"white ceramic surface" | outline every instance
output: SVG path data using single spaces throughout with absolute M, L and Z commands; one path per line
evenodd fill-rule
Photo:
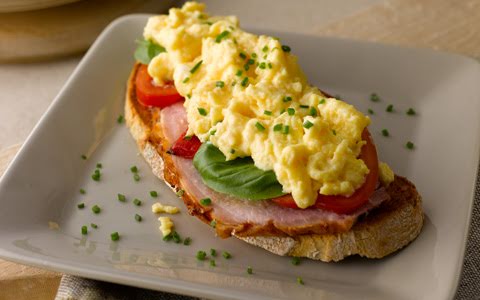
M 291 266 L 289 258 L 276 256 L 234 239 L 221 240 L 214 237 L 213 230 L 187 214 L 177 197 L 161 182 L 152 175 L 124 125 L 116 124 L 116 117 L 122 113 L 126 80 L 133 63 L 134 40 L 140 36 L 147 16 L 134 15 L 117 20 L 106 29 L 91 48 L 28 139 L 0 182 L 0 257 L 45 268 L 96 279 L 197 296 L 222 299 L 345 299 L 447 299 L 453 297 L 461 268 L 473 197 L 473 190 L 480 145 L 480 68 L 478 63 L 465 57 L 423 50 L 405 49 L 360 42 L 320 38 L 277 32 L 266 32 L 280 37 L 297 55 L 312 83 L 333 94 L 338 94 L 364 111 L 371 107 L 374 111 L 371 127 L 382 159 L 390 164 L 396 172 L 411 179 L 424 197 L 424 206 L 427 216 L 424 229 L 418 239 L 404 250 L 381 260 L 370 260 L 354 257 L 339 263 L 304 261 L 297 267 Z M 159 224 L 149 207 L 156 201 L 149 196 L 149 190 L 158 190 L 160 202 L 182 206 L 182 214 L 173 217 L 179 234 L 194 238 L 190 246 L 163 242 L 157 228 Z M 230 251 L 234 257 L 228 261 L 218 256 L 216 268 L 195 259 L 196 250 L 213 248 Z M 94 182 L 90 177 L 98 161 L 103 165 L 101 182 Z M 80 235 L 80 227 L 93 222 L 100 226 L 85 236 Z M 137 164 L 142 180 L 134 183 L 129 167 Z M 369 94 L 374 91 L 382 97 L 381 103 L 369 102 Z M 121 233 L 120 242 L 110 242 L 110 234 L 113 230 Z M 403 112 L 413 106 L 419 114 L 411 118 Z M 128 203 L 120 203 L 116 198 L 117 192 L 128 196 Z M 409 139 L 417 145 L 412 152 L 403 146 Z M 60 230 L 48 229 L 49 220 L 60 224 Z M 90 210 L 95 203 L 103 208 L 97 216 Z M 135 197 L 142 199 L 144 204 L 137 208 L 131 201 Z M 396 112 L 390 114 L 384 111 L 388 104 L 394 104 Z M 391 137 L 385 138 L 379 133 L 384 127 L 389 129 Z M 145 217 L 142 223 L 135 222 L 135 212 Z M 247 266 L 253 266 L 254 275 L 245 274 Z M 86 202 L 85 210 L 76 209 L 79 202 Z M 297 275 L 305 281 L 304 287 L 296 283 Z M 79 157 L 85 153 L 90 157 L 86 162 Z M 79 195 L 79 188 L 87 189 L 86 195 Z

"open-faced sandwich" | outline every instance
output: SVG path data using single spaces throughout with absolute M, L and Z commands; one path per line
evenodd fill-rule
M 278 38 L 248 33 L 240 29 L 236 17 L 212 17 L 204 12 L 204 5 L 188 1 L 181 9 L 173 8 L 165 15 L 150 17 L 144 31 L 144 37 L 135 53 L 137 59 L 128 82 L 125 112 L 128 126 L 142 153 L 156 176 L 162 179 L 181 196 L 190 214 L 215 228 L 217 235 L 223 238 L 233 236 L 279 255 L 297 256 L 326 261 L 337 261 L 354 254 L 372 258 L 381 258 L 409 244 L 420 233 L 424 218 L 420 197 L 414 185 L 405 178 L 395 175 L 386 164 L 378 161 L 376 149 L 367 127 L 371 120 L 346 102 L 334 98 L 309 84 L 289 46 L 283 45 Z

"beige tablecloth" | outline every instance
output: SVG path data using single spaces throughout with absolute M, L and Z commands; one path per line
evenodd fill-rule
M 404 46 L 429 48 L 461 54 L 480 59 L 480 0 L 467 0 L 463 1 L 447 0 L 388 0 L 375 5 L 342 19 L 318 28 L 312 27 L 310 34 L 322 36 L 331 36 L 371 41 Z M 54 299 L 61 279 L 61 274 L 51 272 L 12 263 L 0 260 L 0 299 Z M 480 238 L 480 225 L 477 218 L 473 218 L 474 226 L 479 228 L 471 232 L 460 290 L 457 295 L 457 299 L 480 299 L 480 261 L 478 257 Z M 4 169 L 18 149 L 18 145 L 0 151 L 0 175 Z M 476 205 L 473 213 L 480 217 L 480 205 Z M 477 184 L 477 198 L 480 197 L 480 191 Z M 64 290 L 62 296 L 69 292 Z

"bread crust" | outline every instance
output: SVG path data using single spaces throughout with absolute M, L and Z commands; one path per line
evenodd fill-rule
M 259 230 L 255 227 L 248 224 L 234 225 L 217 223 L 216 228 L 217 234 L 222 237 L 234 236 L 248 243 L 262 248 L 278 255 L 305 257 L 326 262 L 337 261 L 354 254 L 370 258 L 380 258 L 392 253 L 406 246 L 418 236 L 423 225 L 424 217 L 420 196 L 414 185 L 405 178 L 396 175 L 394 181 L 386 188 L 391 199 L 362 217 L 347 231 L 333 233 L 315 234 L 300 234 L 294 231 L 287 234 L 271 225 Z M 175 169 L 171 155 L 167 155 L 168 145 L 159 127 L 159 110 L 144 107 L 136 101 L 135 77 L 140 65 L 136 64 L 133 69 L 128 80 L 125 107 L 125 117 L 127 125 L 138 146 L 139 150 L 151 167 L 154 174 L 176 192 L 182 189 L 179 177 Z M 213 219 L 211 210 L 200 205 L 185 189 L 182 198 L 190 214 L 209 224 Z

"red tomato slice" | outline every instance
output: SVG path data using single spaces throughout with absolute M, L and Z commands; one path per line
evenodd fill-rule
M 201 141 L 195 136 L 193 136 L 189 139 L 185 139 L 186 131 L 178 138 L 178 139 L 173 145 L 170 150 L 172 154 L 186 158 L 191 159 L 193 158 L 201 145 Z
M 157 86 L 153 84 L 153 79 L 148 73 L 147 69 L 147 65 L 141 65 L 138 70 L 136 76 L 135 80 L 136 88 L 136 95 L 138 100 L 142 105 L 147 106 L 153 106 L 163 108 L 175 103 L 184 99 L 177 91 L 173 83 L 174 82 L 161 86 Z
M 341 214 L 347 214 L 353 212 L 366 203 L 375 190 L 378 179 L 378 159 L 376 149 L 368 129 L 365 129 L 362 134 L 362 139 L 366 141 L 366 143 L 362 148 L 359 158 L 363 160 L 370 171 L 364 184 L 354 192 L 354 194 L 348 197 L 342 196 L 337 196 L 319 195 L 316 202 L 312 207 L 335 212 Z M 293 208 L 298 208 L 291 195 L 289 194 L 271 200 L 281 206 Z

